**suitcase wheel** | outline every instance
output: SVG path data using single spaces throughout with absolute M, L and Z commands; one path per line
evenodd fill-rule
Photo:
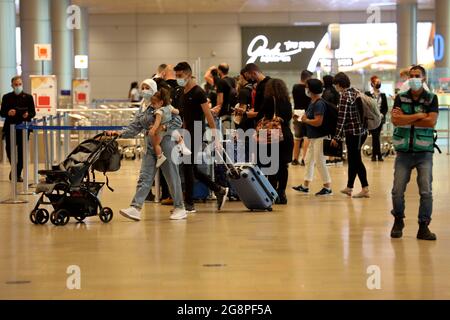
M 269 212 L 272 212 L 274 210 L 272 209 L 274 208 L 271 207 L 267 208 L 268 213 Z

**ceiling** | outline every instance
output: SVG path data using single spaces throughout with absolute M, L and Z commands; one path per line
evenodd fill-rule
M 412 1 L 410 0 L 125 0 L 72 0 L 73 4 L 88 7 L 90 13 L 102 13 L 106 14 L 119 13 L 211 13 L 218 12 L 235 13 L 258 12 L 297 12 L 320 11 L 337 11 L 360 10 L 366 11 L 372 5 L 380 6 L 383 9 L 394 9 L 395 4 L 402 1 Z M 419 8 L 428 9 L 434 8 L 434 0 L 417 0 Z

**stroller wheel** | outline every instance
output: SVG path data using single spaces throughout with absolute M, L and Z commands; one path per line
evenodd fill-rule
M 36 213 L 36 222 L 42 225 L 47 223 L 50 217 L 50 216 L 49 212 L 45 209 L 38 209 Z
M 113 217 L 113 213 L 112 209 L 108 207 L 105 207 L 101 209 L 99 215 L 100 219 L 102 222 L 107 223 L 111 221 Z
M 29 216 L 32 223 L 35 224 L 39 224 L 36 219 L 36 214 L 37 210 L 33 210 L 30 214 L 30 216 Z
M 69 212 L 68 211 L 64 209 L 60 209 L 60 210 L 55 211 L 51 214 L 50 219 L 53 224 L 57 226 L 62 226 L 67 224 L 70 218 L 69 216 Z

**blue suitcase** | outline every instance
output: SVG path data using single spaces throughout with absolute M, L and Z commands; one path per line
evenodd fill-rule
M 278 197 L 278 194 L 269 181 L 263 174 L 258 166 L 250 163 L 240 164 L 234 165 L 231 160 L 227 163 L 225 160 L 228 170 L 229 183 L 236 191 L 239 197 L 246 207 L 252 211 L 257 210 L 272 211 L 272 205 Z M 226 157 L 230 160 L 227 154 L 225 153 Z

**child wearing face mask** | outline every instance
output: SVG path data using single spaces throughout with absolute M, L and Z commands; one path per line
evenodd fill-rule
M 152 106 L 155 110 L 154 114 L 155 118 L 155 121 L 149 132 L 154 150 L 157 157 L 156 167 L 159 168 L 167 159 L 163 152 L 160 145 L 165 129 L 165 125 L 172 120 L 172 115 L 179 115 L 179 110 L 170 105 L 170 93 L 166 88 L 162 88 L 152 96 L 151 100 Z M 180 154 L 185 155 L 191 155 L 191 151 L 186 146 L 182 137 L 179 132 L 175 130 L 172 135 L 175 139 L 177 141 Z

